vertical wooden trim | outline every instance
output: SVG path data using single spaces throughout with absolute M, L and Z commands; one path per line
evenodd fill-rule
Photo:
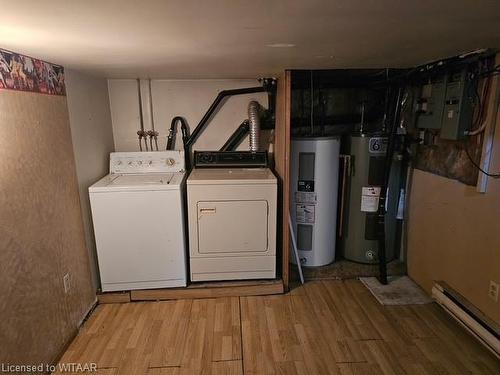
M 284 190 L 283 199 L 284 203 L 283 208 L 283 256 L 283 281 L 286 292 L 289 290 L 289 272 L 290 268 L 289 257 L 289 245 L 290 239 L 288 222 L 290 198 L 289 196 L 290 192 L 289 185 L 290 187 L 290 137 L 291 115 L 291 71 L 286 71 L 285 74 L 285 150 L 285 160 L 283 192 Z
M 280 180 L 280 188 L 281 202 L 280 206 L 281 212 L 278 228 L 282 236 L 280 245 L 282 266 L 282 277 L 285 290 L 288 291 L 289 279 L 289 230 L 288 226 L 289 204 L 289 162 L 290 140 L 290 121 L 291 99 L 291 78 L 290 71 L 286 71 L 278 80 L 276 111 L 275 146 L 275 168 Z
M 491 89 L 487 106 L 487 116 L 486 120 L 487 125 L 484 131 L 484 138 L 482 148 L 480 164 L 482 169 L 490 173 L 496 173 L 496 171 L 490 171 L 491 164 L 494 145 L 496 123 L 497 119 L 500 96 L 500 90 L 499 77 L 497 76 L 492 77 Z M 488 176 L 480 172 L 479 172 L 476 190 L 480 193 L 486 193 L 488 182 Z M 500 54 L 496 54 L 494 66 L 498 66 L 500 63 Z

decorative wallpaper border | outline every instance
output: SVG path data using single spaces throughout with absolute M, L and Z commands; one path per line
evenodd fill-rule
M 66 93 L 64 75 L 64 68 L 59 65 L 53 64 L 37 59 L 2 49 L 0 49 L 0 89 L 4 89 L 20 91 L 25 91 L 46 94 L 64 96 Z

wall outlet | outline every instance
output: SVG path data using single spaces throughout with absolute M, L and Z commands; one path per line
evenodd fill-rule
M 70 280 L 70 275 L 71 274 L 67 273 L 63 276 L 63 280 L 64 290 L 65 294 L 69 293 L 70 289 L 71 289 Z
M 496 302 L 498 301 L 499 289 L 500 289 L 499 284 L 495 282 L 492 280 L 490 280 L 490 282 L 488 292 L 488 296 L 493 300 Z

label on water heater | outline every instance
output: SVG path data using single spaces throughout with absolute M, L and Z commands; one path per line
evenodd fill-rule
M 298 191 L 307 192 L 314 192 L 314 180 L 299 180 L 297 189 Z
M 317 202 L 317 197 L 316 193 L 310 192 L 296 192 L 295 195 L 295 202 L 297 203 L 301 203 L 316 204 Z
M 297 223 L 308 224 L 313 224 L 315 221 L 315 206 L 313 205 L 305 205 L 297 204 L 296 207 L 296 221 Z
M 381 188 L 379 187 L 372 186 L 370 187 L 362 187 L 361 206 L 361 212 L 377 212 L 378 210 L 379 200 Z
M 373 137 L 369 139 L 369 153 L 372 154 L 385 154 L 387 150 L 388 142 L 388 138 L 384 137 Z

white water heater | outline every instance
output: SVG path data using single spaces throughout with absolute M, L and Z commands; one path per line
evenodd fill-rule
M 290 208 L 292 221 L 301 263 L 305 266 L 319 266 L 326 265 L 334 261 L 335 257 L 337 220 L 337 207 L 339 168 L 340 138 L 336 137 L 323 137 L 321 138 L 293 138 L 291 145 L 291 182 L 290 191 L 291 197 Z M 295 264 L 295 257 L 291 254 L 290 258 Z

